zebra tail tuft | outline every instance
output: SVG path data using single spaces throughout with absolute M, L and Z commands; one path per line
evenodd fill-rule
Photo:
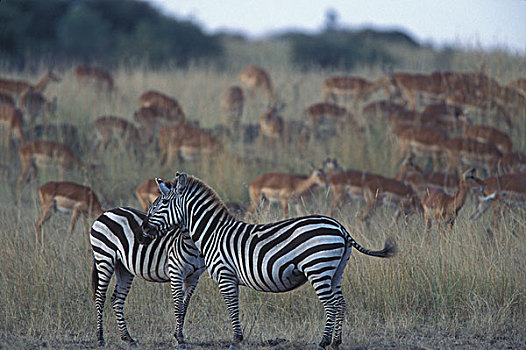
M 93 300 L 95 301 L 96 299 L 96 293 L 98 285 L 98 280 L 99 280 L 97 268 L 96 267 L 95 259 L 93 256 L 93 264 L 91 280 L 93 296 Z
M 392 237 L 388 237 L 386 240 L 384 248 L 379 253 L 384 254 L 383 257 L 388 257 L 386 258 L 394 257 L 397 253 L 398 251 L 397 246 L 395 241 Z
M 395 242 L 393 238 L 388 238 L 385 243 L 384 249 L 376 251 L 372 251 L 363 247 L 356 242 L 352 238 L 351 242 L 352 247 L 353 246 L 359 251 L 364 254 L 372 256 L 386 258 L 390 258 L 395 256 L 397 252 L 397 247 Z

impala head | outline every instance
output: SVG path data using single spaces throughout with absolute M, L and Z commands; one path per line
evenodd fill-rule
M 338 159 L 328 157 L 328 158 L 325 159 L 323 163 L 323 168 L 326 174 L 330 174 L 334 172 L 344 171 L 343 170 L 343 169 L 339 164 L 337 160 Z
M 313 182 L 314 183 L 325 188 L 328 186 L 328 182 L 327 177 L 325 173 L 322 169 L 315 168 L 313 164 L 309 161 L 309 166 L 311 170 L 311 173 L 310 177 Z
M 475 175 L 475 168 L 470 168 L 463 173 L 460 180 L 466 183 L 472 187 L 480 187 L 481 191 L 482 191 L 485 185 L 486 185 L 484 181 L 479 178 L 478 179 Z

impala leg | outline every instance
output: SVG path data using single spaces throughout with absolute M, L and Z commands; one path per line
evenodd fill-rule
M 282 208 L 283 218 L 284 219 L 288 218 L 288 200 L 284 198 L 283 198 L 280 200 Z
M 72 237 L 71 236 L 77 221 L 80 214 L 81 214 L 81 210 L 78 208 L 74 208 L 72 214 L 72 216 L 69 230 L 68 231 L 68 239 Z
M 55 202 L 51 201 L 46 203 L 42 203 L 41 213 L 40 216 L 35 225 L 35 228 L 37 236 L 37 242 L 39 241 L 38 237 L 41 232 L 41 228 L 44 222 L 48 220 L 50 218 L 54 204 L 54 203 Z

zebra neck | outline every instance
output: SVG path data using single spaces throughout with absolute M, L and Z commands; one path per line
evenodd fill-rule
M 236 222 L 235 218 L 231 216 L 223 206 L 216 203 L 213 203 L 209 205 L 199 205 L 195 204 L 192 206 L 188 206 L 186 216 L 187 220 L 187 228 L 190 233 L 190 237 L 198 249 L 202 252 L 201 247 L 204 242 L 222 233 L 217 229 L 228 222 Z

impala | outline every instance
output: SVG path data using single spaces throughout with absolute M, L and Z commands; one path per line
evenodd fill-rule
M 404 183 L 393 178 L 389 178 L 377 176 L 370 180 L 363 185 L 363 192 L 366 204 L 366 208 L 364 212 L 361 216 L 361 220 L 368 222 L 375 209 L 383 204 L 386 204 L 397 207 L 395 218 L 398 220 L 403 214 L 405 219 L 409 215 L 415 212 L 421 214 L 423 211 L 420 200 L 416 193 L 411 186 Z
M 179 158 L 182 160 L 194 160 L 204 155 L 208 156 L 218 152 L 222 149 L 222 145 L 220 141 L 214 137 L 207 131 L 202 129 L 197 126 L 181 125 L 171 125 L 161 129 L 158 134 L 161 164 L 167 166 L 171 164 L 174 158 Z
M 143 141 L 140 133 L 136 126 L 132 123 L 123 118 L 112 116 L 103 116 L 96 119 L 93 128 L 94 134 L 94 138 L 92 146 L 92 149 L 98 152 L 102 150 L 106 150 L 109 143 L 114 139 L 120 140 L 121 141 L 128 146 L 132 147 L 136 144 L 141 144 Z
M 254 97 L 256 92 L 263 94 L 267 99 L 268 104 L 272 103 L 276 98 L 271 81 L 269 74 L 262 68 L 254 65 L 250 65 L 243 68 L 240 73 L 239 77 L 240 83 L 243 89 L 247 90 L 252 98 Z
M 514 152 L 503 155 L 499 162 L 499 171 L 503 173 L 526 173 L 526 154 L 518 152 Z
M 407 161 L 404 162 L 400 168 L 395 178 L 398 180 L 410 185 L 415 190 L 419 196 L 423 196 L 428 188 L 435 188 L 442 189 L 448 193 L 453 193 L 458 187 L 459 179 L 454 175 L 441 172 L 425 172 L 417 165 L 413 163 L 413 155 L 411 154 Z
M 389 83 L 387 84 L 392 84 L 408 102 L 411 109 L 415 110 L 419 101 L 422 96 L 432 100 L 444 100 L 446 96 L 446 92 L 441 80 L 424 74 L 400 73 L 391 73 Z
M 400 104 L 385 100 L 380 101 L 372 102 L 364 106 L 362 110 L 362 114 L 366 119 L 370 119 L 375 118 L 379 116 L 379 119 L 383 119 L 388 117 L 389 115 L 399 113 L 397 112 L 402 112 L 406 111 L 405 104 Z
M 114 89 L 114 80 L 111 74 L 107 71 L 99 67 L 82 65 L 75 68 L 74 75 L 76 80 L 79 85 L 84 86 L 91 84 L 98 88 L 104 89 L 110 91 Z
M 344 131 L 348 124 L 359 135 L 360 130 L 352 113 L 348 112 L 346 108 L 337 105 L 332 103 L 324 102 L 317 103 L 310 106 L 305 109 L 304 113 L 314 131 L 317 132 L 320 125 L 324 122 L 328 122 L 337 126 L 339 130 Z
M 250 205 L 246 213 L 247 217 L 251 215 L 260 202 L 265 198 L 268 202 L 268 209 L 270 209 L 271 202 L 279 201 L 281 205 L 283 218 L 288 218 L 288 206 L 290 202 L 294 202 L 298 214 L 303 213 L 300 202 L 312 194 L 312 190 L 317 186 L 326 186 L 327 182 L 326 175 L 322 169 L 316 169 L 310 164 L 312 171 L 311 176 L 297 174 L 275 173 L 267 173 L 259 176 L 252 180 L 249 187 Z
M 493 225 L 496 226 L 497 220 L 500 215 L 500 211 L 499 208 L 501 204 L 505 204 L 509 206 L 517 205 L 526 209 L 526 173 L 519 173 L 517 174 L 507 174 L 500 176 L 487 178 L 483 181 L 484 185 L 481 196 L 479 196 L 479 204 L 475 213 L 471 216 L 471 220 L 474 220 L 478 218 L 485 212 L 488 207 L 488 203 L 491 204 L 493 211 Z
M 48 101 L 43 94 L 37 91 L 32 89 L 28 89 L 21 95 L 20 100 L 20 105 L 22 110 L 29 118 L 29 123 L 32 127 L 37 116 L 43 114 L 47 116 L 54 115 L 57 109 L 57 98 L 55 97 L 52 101 Z
M 31 176 L 28 172 L 31 170 L 33 176 L 37 176 L 37 167 L 42 167 L 50 165 L 57 165 L 59 169 L 61 180 L 65 169 L 71 169 L 77 167 L 87 170 L 87 166 L 80 160 L 68 146 L 52 141 L 34 141 L 26 143 L 19 151 L 19 154 L 22 166 L 22 170 L 17 183 L 18 188 L 20 192 L 20 186 L 28 174 L 28 181 Z
M 395 127 L 391 132 L 398 142 L 402 154 L 406 155 L 411 153 L 419 157 L 431 157 L 435 169 L 438 165 L 438 161 L 444 150 L 443 149 L 445 143 L 447 143 L 448 137 L 447 133 L 442 129 L 435 127 L 413 127 L 402 124 L 404 125 Z
M 143 211 L 147 211 L 148 208 L 160 194 L 157 184 L 154 179 L 150 179 L 145 181 L 139 185 L 136 189 L 135 193 Z
M 142 127 L 145 131 L 146 139 L 150 140 L 159 130 L 163 125 L 170 124 L 187 124 L 186 115 L 182 114 L 182 110 L 173 110 L 155 106 L 150 106 L 148 107 L 142 107 L 138 110 L 134 112 L 134 118 Z
M 506 86 L 519 90 L 521 93 L 526 94 L 526 78 L 520 78 L 519 79 L 512 81 Z
M 84 219 L 87 216 L 99 216 L 104 212 L 96 195 L 91 188 L 71 182 L 48 182 L 38 188 L 38 192 L 41 204 L 41 214 L 35 225 L 37 236 L 37 240 L 44 222 L 50 218 L 53 209 L 63 212 L 72 212 L 71 223 L 68 232 L 68 238 L 70 238 L 80 214 L 84 214 Z M 42 238 L 41 243 L 44 243 Z
M 466 113 L 465 109 L 457 105 L 453 105 L 442 102 L 426 105 L 420 115 L 421 122 L 424 124 L 435 124 L 449 131 L 455 131 L 463 128 L 470 123 L 470 120 Z
M 284 107 L 271 107 L 261 114 L 258 119 L 260 136 L 260 141 L 262 142 L 264 137 L 272 140 L 274 145 L 278 139 L 279 140 L 283 141 L 282 137 L 284 132 L 284 122 L 283 118 L 279 113 Z
M 154 106 L 162 108 L 169 110 L 180 110 L 182 111 L 180 106 L 177 100 L 163 93 L 156 90 L 148 90 L 140 95 L 140 107 L 147 107 Z
M 12 95 L 10 93 L 6 92 L 1 92 L 0 90 L 0 104 L 4 104 L 14 106 L 16 106 L 16 102 Z
M 379 175 L 359 170 L 354 170 L 350 169 L 339 172 L 335 172 L 327 176 L 329 186 L 332 198 L 329 213 L 330 217 L 334 215 L 334 209 L 338 206 L 342 205 L 347 194 L 352 200 L 363 200 L 364 198 L 363 190 L 364 184 L 371 180 L 381 176 Z
M 235 131 L 239 128 L 243 111 L 244 101 L 244 97 L 242 89 L 238 86 L 231 86 L 226 89 L 222 92 L 220 104 L 226 118 L 225 123 L 231 130 Z
M 47 86 L 51 82 L 59 82 L 60 78 L 54 74 L 50 69 L 42 77 L 36 85 L 33 85 L 25 81 L 0 78 L 0 91 L 8 93 L 16 97 L 20 96 L 23 92 L 29 89 L 34 90 L 38 92 L 43 92 Z
M 0 124 L 8 127 L 7 147 L 9 149 L 12 141 L 13 135 L 16 135 L 21 145 L 25 143 L 25 139 L 23 130 L 24 124 L 23 115 L 22 111 L 17 108 L 13 105 L 0 103 Z
M 354 105 L 357 106 L 362 101 L 368 98 L 371 94 L 377 90 L 378 84 L 369 81 L 360 77 L 348 76 L 336 76 L 324 80 L 322 90 L 322 97 L 324 102 L 337 101 L 338 97 L 340 97 L 344 100 L 351 99 L 354 101 Z
M 474 139 L 480 142 L 492 144 L 497 147 L 500 152 L 504 154 L 511 153 L 513 148 L 513 144 L 511 138 L 508 134 L 490 126 L 484 125 L 469 125 L 466 129 L 463 134 L 464 137 Z
M 429 188 L 423 197 L 422 202 L 424 210 L 424 217 L 426 224 L 426 236 L 431 228 L 433 220 L 438 220 L 440 223 L 441 232 L 445 233 L 445 224 L 449 224 L 449 231 L 451 231 L 459 212 L 464 205 L 470 189 L 478 186 L 482 187 L 484 184 L 482 180 L 474 176 L 475 171 L 474 167 L 464 172 L 461 176 L 457 192 L 453 195 L 448 194 L 439 189 Z
M 476 167 L 483 167 L 491 173 L 496 173 L 502 154 L 494 144 L 484 143 L 468 138 L 452 138 L 445 141 L 443 147 L 449 160 L 449 169 L 457 169 L 461 164 Z

